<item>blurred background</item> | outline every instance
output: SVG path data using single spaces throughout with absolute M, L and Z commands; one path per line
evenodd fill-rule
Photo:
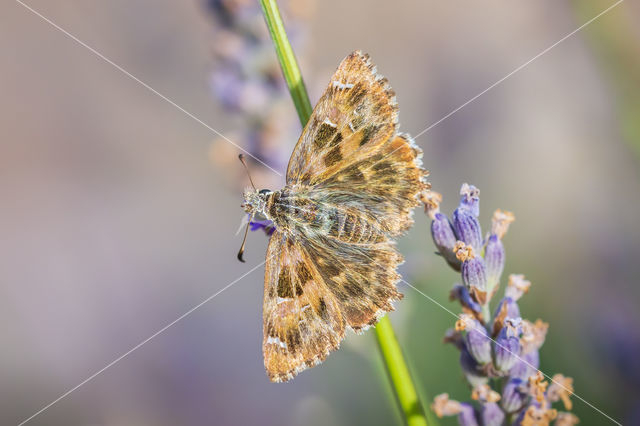
M 267 240 L 261 232 L 250 234 L 244 265 L 234 259 L 240 243 L 241 189 L 248 183 L 236 158 L 239 150 L 19 4 L 10 0 L 0 5 L 0 333 L 0 424 L 18 424 L 264 260 Z M 548 320 L 550 329 L 541 352 L 541 370 L 573 376 L 576 393 L 621 423 L 640 424 L 640 290 L 638 286 L 640 247 L 640 5 L 627 0 L 418 138 L 434 189 L 444 195 L 443 211 L 450 213 L 457 203 L 460 184 L 469 181 L 481 189 L 481 219 L 486 229 L 494 208 L 512 210 L 517 218 L 506 238 L 507 273 L 524 273 L 534 286 L 520 304 L 524 318 Z M 265 377 L 261 355 L 263 270 L 262 266 L 29 422 L 34 425 L 222 425 L 241 424 L 296 425 L 397 424 L 401 422 L 372 333 L 348 336 L 341 350 L 290 383 L 273 385 Z M 397 92 L 402 130 L 416 135 L 614 3 L 610 0 L 512 2 L 501 0 L 462 3 L 307 0 L 281 4 L 314 103 L 340 60 L 355 48 L 367 51 Z M 285 91 L 264 24 L 253 1 L 30 1 L 28 5 L 283 174 L 300 129 L 295 111 Z M 390 316 L 427 405 L 436 393 L 446 392 L 460 401 L 470 394 L 458 366 L 458 350 L 440 342 L 455 318 L 410 288 L 403 287 L 405 298 Z M 451 310 L 459 309 L 446 298 L 457 276 L 434 253 L 426 217 L 417 210 L 415 226 L 399 245 L 408 261 L 401 267 L 404 278 Z M 280 188 L 284 179 L 254 163 L 254 178 L 260 187 Z M 609 424 L 607 419 L 579 400 L 573 402 L 583 424 Z

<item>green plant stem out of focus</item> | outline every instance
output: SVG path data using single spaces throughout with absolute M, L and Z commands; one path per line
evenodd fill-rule
M 408 425 L 413 426 L 426 426 L 427 422 L 422 405 L 420 401 L 406 363 L 389 319 L 386 315 L 379 322 L 375 329 L 377 340 L 401 410 Z M 261 4 L 267 25 L 274 43 L 276 52 L 288 87 L 301 122 L 304 128 L 311 115 L 312 109 L 300 70 L 288 38 L 275 0 L 261 0 Z

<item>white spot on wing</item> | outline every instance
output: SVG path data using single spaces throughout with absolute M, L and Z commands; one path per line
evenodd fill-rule
M 344 84 L 338 81 L 333 81 L 332 83 L 334 88 L 336 88 L 340 90 L 349 89 L 353 88 L 354 85 L 350 83 L 344 83 Z
M 268 336 L 267 341 L 266 339 L 266 344 L 275 344 L 285 349 L 287 348 L 287 344 L 286 343 L 282 341 L 277 337 Z
M 328 119 L 325 119 L 323 123 L 325 123 L 335 128 L 337 127 L 337 125 L 331 121 L 327 118 Z

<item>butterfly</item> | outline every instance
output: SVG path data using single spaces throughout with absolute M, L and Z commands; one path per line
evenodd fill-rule
M 428 172 L 422 168 L 422 152 L 409 136 L 398 132 L 398 110 L 394 92 L 366 55 L 356 50 L 341 62 L 316 106 L 294 149 L 287 168 L 285 188 L 277 191 L 248 189 L 244 192 L 243 208 L 251 217 L 262 216 L 273 222 L 274 229 L 267 248 L 263 310 L 263 347 L 264 363 L 269 379 L 274 382 L 288 381 L 302 371 L 318 364 L 339 347 L 348 329 L 359 333 L 376 324 L 381 317 L 394 308 L 392 303 L 403 297 L 396 287 L 400 277 L 396 269 L 403 261 L 393 241 L 413 224 L 412 209 L 419 204 L 418 195 L 430 186 L 425 180 Z

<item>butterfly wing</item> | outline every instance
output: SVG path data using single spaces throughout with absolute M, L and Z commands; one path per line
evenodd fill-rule
M 353 162 L 352 156 L 363 157 L 376 150 L 378 144 L 390 138 L 395 131 L 397 120 L 397 107 L 394 93 L 388 85 L 387 80 L 376 74 L 374 66 L 370 63 L 368 55 L 356 51 L 345 58 L 338 67 L 325 91 L 318 102 L 294 149 L 287 170 L 287 184 L 301 183 L 307 185 L 313 185 L 337 171 L 345 161 Z
M 276 229 L 271 237 L 267 252 L 263 312 L 263 349 L 265 368 L 271 381 L 277 382 L 290 380 L 301 371 L 322 362 L 331 351 L 337 349 L 344 336 L 345 322 L 337 299 L 327 288 L 316 266 L 299 243 Z
M 393 90 L 389 86 L 386 79 L 377 74 L 367 55 L 357 51 L 346 57 L 332 77 L 330 83 L 316 106 L 293 152 L 287 171 L 287 184 L 291 187 L 305 187 L 311 197 L 330 204 L 342 205 L 346 203 L 356 204 L 380 220 L 388 236 L 396 237 L 412 225 L 411 210 L 419 204 L 416 196 L 428 187 L 424 180 L 427 173 L 422 167 L 422 152 L 408 135 L 397 133 L 397 107 Z

